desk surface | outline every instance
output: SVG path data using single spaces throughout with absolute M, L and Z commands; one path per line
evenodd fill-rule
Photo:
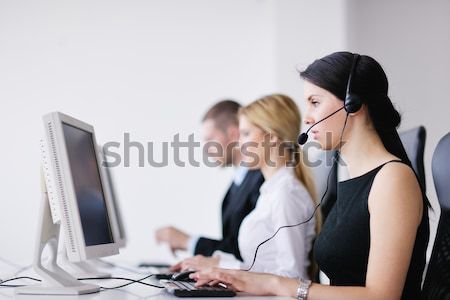
M 162 299 L 184 299 L 182 298 L 178 298 L 168 293 L 164 289 L 160 289 L 135 283 L 123 288 L 111 290 L 103 290 L 97 293 L 77 296 L 64 296 L 34 295 L 16 295 L 14 292 L 14 288 L 6 287 L 0 287 L 0 299 L 20 299 L 41 300 L 62 299 L 73 300 L 77 299 L 90 300 L 99 300 L 103 299 L 114 300 L 122 299 L 126 300 L 145 299 L 159 300 Z M 110 279 L 106 280 L 86 281 L 86 283 L 97 284 L 106 287 L 112 287 L 127 283 L 121 280 Z M 110 273 L 117 277 L 123 277 L 135 279 L 139 279 L 146 276 L 142 274 L 124 273 L 124 270 L 111 269 Z M 270 299 L 267 297 L 259 297 L 241 293 L 238 293 L 237 298 L 242 299 L 256 300 L 259 299 Z M 32 271 L 20 274 L 35 277 L 39 277 Z M 149 279 L 144 282 L 155 284 L 159 283 L 156 279 Z M 31 282 L 27 280 L 28 281 L 15 281 L 14 284 L 28 284 Z M 270 297 L 271 299 L 292 299 L 285 297 Z M 190 298 L 193 299 L 219 299 L 217 298 Z

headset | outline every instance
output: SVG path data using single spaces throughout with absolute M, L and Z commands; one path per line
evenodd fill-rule
M 281 229 L 286 228 L 290 228 L 299 226 L 308 222 L 313 218 L 317 210 L 321 205 L 324 198 L 328 192 L 329 182 L 330 176 L 334 167 L 336 163 L 340 158 L 340 153 L 342 145 L 342 139 L 349 115 L 349 114 L 357 112 L 362 106 L 363 102 L 361 98 L 357 94 L 353 93 L 352 89 L 352 85 L 353 79 L 357 64 L 360 58 L 360 55 L 355 53 L 353 56 L 353 60 L 347 82 L 345 99 L 344 100 L 344 106 L 325 117 L 312 125 L 305 133 L 301 133 L 298 138 L 298 143 L 301 145 L 305 144 L 308 138 L 308 133 L 311 129 L 311 128 L 334 115 L 343 109 L 346 111 L 346 116 L 344 124 L 341 133 L 340 138 L 340 142 L 338 148 L 336 157 L 333 158 L 333 163 L 328 174 L 326 183 L 326 187 L 325 191 L 322 196 L 320 201 L 315 207 L 314 211 L 310 217 L 304 221 L 296 224 L 291 225 L 287 225 L 279 227 L 273 235 L 259 244 L 256 249 L 251 266 L 243 271 L 250 271 L 253 267 L 256 261 L 257 254 L 260 247 L 275 237 Z
M 356 113 L 362 106 L 363 102 L 362 100 L 357 94 L 353 93 L 352 89 L 351 88 L 354 75 L 357 64 L 360 58 L 360 54 L 353 54 L 353 60 L 351 70 L 348 79 L 347 83 L 346 94 L 344 102 L 344 106 L 345 110 L 348 114 L 352 113 Z
M 353 60 L 351 68 L 347 82 L 345 99 L 344 100 L 344 106 L 325 117 L 320 120 L 312 125 L 305 133 L 301 133 L 298 138 L 298 142 L 300 145 L 304 145 L 308 138 L 308 134 L 311 129 L 318 124 L 324 121 L 343 109 L 347 112 L 347 115 L 351 113 L 356 113 L 362 106 L 363 102 L 361 98 L 357 94 L 353 93 L 352 88 L 352 84 L 355 71 L 358 62 L 360 58 L 360 54 L 353 54 Z

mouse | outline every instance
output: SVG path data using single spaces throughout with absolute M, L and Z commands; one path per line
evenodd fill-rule
M 194 281 L 193 279 L 189 278 L 189 275 L 196 272 L 195 270 L 187 270 L 182 272 L 174 273 L 171 278 L 171 279 L 175 281 Z

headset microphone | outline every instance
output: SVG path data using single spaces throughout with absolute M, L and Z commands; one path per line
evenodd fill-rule
M 318 124 L 334 115 L 335 114 L 345 108 L 345 106 L 342 107 L 329 115 L 320 120 L 312 125 L 305 133 L 301 133 L 298 138 L 298 144 L 302 145 L 305 144 L 308 138 L 308 134 L 311 129 Z
M 347 82 L 346 93 L 344 101 L 344 106 L 326 117 L 320 120 L 311 126 L 306 132 L 299 135 L 298 140 L 298 144 L 302 145 L 305 144 L 308 138 L 308 132 L 316 125 L 332 116 L 342 109 L 346 109 L 347 115 L 353 113 L 357 112 L 361 107 L 363 102 L 359 95 L 355 94 L 352 90 L 352 86 L 353 78 L 357 64 L 360 58 L 360 54 L 353 54 L 353 60 L 348 80 Z

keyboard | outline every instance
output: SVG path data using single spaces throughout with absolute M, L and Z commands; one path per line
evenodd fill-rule
M 207 286 L 199 287 L 195 287 L 195 282 L 176 281 L 170 280 L 160 280 L 161 284 L 164 286 L 167 291 L 177 297 L 232 297 L 237 296 L 235 292 L 229 289 L 223 287 L 217 286 L 213 287 Z

